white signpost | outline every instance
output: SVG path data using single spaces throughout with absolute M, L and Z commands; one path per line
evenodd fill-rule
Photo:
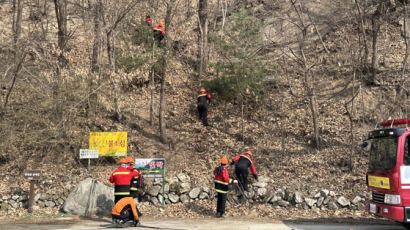
M 80 149 L 80 159 L 88 159 L 88 171 L 90 171 L 90 159 L 98 159 L 99 155 L 98 154 L 98 150 L 96 149 Z

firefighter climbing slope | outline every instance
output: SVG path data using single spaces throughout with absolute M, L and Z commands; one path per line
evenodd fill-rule
M 255 167 L 251 158 L 252 156 L 252 151 L 248 151 L 244 153 L 245 154 L 235 156 L 232 160 L 231 165 L 235 163 L 235 174 L 238 180 L 240 185 L 244 191 L 248 192 L 248 168 L 251 168 L 251 171 L 253 175 L 257 181 L 258 177 Z
M 154 27 L 153 30 L 153 35 L 158 45 L 160 46 L 160 44 L 163 39 L 165 35 L 165 32 L 164 25 L 163 21 L 159 21 L 158 26 Z
M 211 95 L 205 92 L 207 91 L 203 88 L 201 88 L 199 92 L 199 94 L 197 98 L 197 106 L 199 114 L 199 118 L 202 122 L 204 126 L 208 126 L 207 115 L 208 109 L 208 105 L 211 101 Z
M 120 166 L 119 168 L 112 172 L 111 177 L 110 175 L 109 181 L 115 185 L 114 191 L 115 203 L 116 203 L 122 198 L 131 196 L 130 195 L 130 184 L 131 178 L 136 177 L 138 177 L 138 172 L 130 171 L 128 167 L 129 167 L 125 158 L 121 158 L 119 162 Z
M 219 217 L 225 218 L 226 217 L 225 212 L 225 208 L 227 197 L 228 188 L 228 184 L 232 182 L 237 184 L 237 181 L 229 178 L 229 175 L 227 167 L 228 163 L 228 159 L 226 157 L 222 157 L 220 161 L 220 166 L 219 166 L 215 169 L 213 173 L 215 177 L 215 189 L 217 193 L 217 207 L 216 212 L 217 210 L 216 216 Z

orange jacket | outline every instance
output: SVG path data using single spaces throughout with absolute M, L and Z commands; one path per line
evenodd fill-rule
M 165 29 L 163 27 L 159 26 L 155 27 L 153 29 L 154 33 L 156 31 L 160 31 L 163 36 L 165 35 Z
M 130 197 L 124 197 L 116 203 L 112 210 L 112 215 L 120 216 L 121 215 L 130 210 L 132 211 L 134 218 L 134 220 L 138 220 L 139 218 L 134 201 L 134 198 Z

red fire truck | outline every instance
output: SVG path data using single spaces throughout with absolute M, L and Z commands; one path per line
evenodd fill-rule
M 367 185 L 371 192 L 371 197 L 366 206 L 367 211 L 376 215 L 381 216 L 401 222 L 410 229 L 410 128 L 407 127 L 410 122 L 410 118 L 397 120 L 390 120 L 380 123 L 380 128 L 377 128 L 369 133 L 369 139 L 363 143 L 363 147 L 369 150 L 369 167 L 366 176 Z

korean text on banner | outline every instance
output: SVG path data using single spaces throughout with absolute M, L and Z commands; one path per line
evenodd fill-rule
M 145 179 L 165 178 L 165 159 L 163 158 L 144 158 L 140 159 L 136 158 L 134 168 L 136 168 L 138 171 L 143 173 Z
M 97 149 L 100 156 L 127 156 L 127 132 L 90 132 L 89 143 L 89 149 Z

